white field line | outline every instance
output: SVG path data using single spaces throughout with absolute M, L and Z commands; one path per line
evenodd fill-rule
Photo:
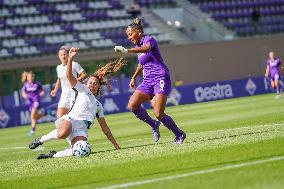
M 15 149 L 13 150 L 24 149 L 28 149 L 28 147 L 27 146 L 23 147 L 25 146 L 17 146 L 19 147 L 15 146 L 17 147 L 8 147 L 0 148 L 0 150 L 8 150 Z
M 251 129 L 265 127 L 269 128 L 269 126 L 273 126 L 271 127 L 278 126 L 284 126 L 284 123 L 276 123 L 272 124 L 267 124 L 252 126 L 254 125 L 248 126 L 246 126 L 237 128 L 233 128 L 223 129 L 207 131 L 203 132 L 200 132 L 188 133 L 193 135 L 198 134 L 196 135 L 200 134 L 211 133 L 216 133 L 224 131 L 238 131 L 247 129 Z M 29 149 L 27 146 L 18 146 L 14 147 L 8 147 L 0 148 L 0 151 L 10 150 L 14 150 Z M 145 140 L 150 140 L 153 138 L 141 138 L 143 139 L 138 138 L 136 139 L 130 139 L 123 142 L 131 142 Z M 106 145 L 110 144 L 108 140 L 107 142 L 100 143 L 100 145 Z M 45 148 L 43 147 L 44 148 L 40 148 L 37 150 L 35 148 L 35 151 L 39 151 L 43 150 Z
M 204 174 L 217 172 L 227 170 L 233 169 L 250 166 L 254 165 L 267 163 L 271 162 L 284 160 L 284 156 L 277 156 L 279 157 L 274 157 L 265 159 L 247 162 L 243 163 L 235 164 L 230 164 L 222 167 L 212 168 L 211 169 L 195 171 L 187 173 L 174 175 L 151 179 L 147 179 L 139 181 L 134 182 L 130 182 L 122 184 L 106 186 L 107 187 L 97 188 L 98 189 L 108 189 L 125 188 L 147 184 L 152 183 L 163 181 L 173 180 L 181 178 L 189 177 L 197 175 L 201 175 Z
M 251 129 L 265 127 L 269 128 L 269 126 L 284 126 L 284 123 L 274 123 L 270 124 L 265 124 L 257 125 L 253 126 L 255 125 L 241 127 L 233 128 L 222 129 L 218 130 L 214 130 L 202 132 L 197 132 L 193 134 L 198 134 L 210 132 L 214 132 L 227 131 L 232 131 L 236 130 L 237 131 L 247 129 Z
M 19 145 L 19 147 L 15 146 L 17 147 L 12 147 L 0 148 L 0 152 L 2 150 L 16 150 L 29 149 L 28 146 L 23 147 L 25 146 L 20 147 Z M 41 151 L 45 149 L 45 147 L 39 147 L 33 150 L 34 151 Z

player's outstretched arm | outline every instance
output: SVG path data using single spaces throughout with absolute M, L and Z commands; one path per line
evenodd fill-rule
M 54 97 L 56 96 L 57 92 L 61 86 L 61 83 L 59 77 L 57 80 L 54 88 L 50 93 L 51 96 Z
M 145 44 L 147 45 L 144 45 L 140 47 L 136 47 L 128 49 L 128 52 L 137 53 L 145 53 L 150 51 L 151 49 L 151 45 L 149 44 Z
M 143 69 L 143 66 L 140 64 L 139 63 L 134 74 L 133 75 L 129 84 L 129 87 L 133 89 L 134 87 L 135 89 L 135 81 L 136 79 Z
M 84 81 L 88 76 L 88 75 L 86 71 L 82 71 L 84 72 L 80 73 L 78 78 L 76 79 L 79 81 Z
M 268 77 L 269 75 L 269 66 L 267 66 L 265 73 L 265 77 Z
M 27 99 L 27 95 L 25 91 L 21 91 L 23 92 L 21 94 L 23 98 Z
M 128 49 L 124 48 L 126 47 L 120 46 L 115 46 L 114 48 L 115 52 L 119 52 L 125 54 L 129 52 L 136 53 L 145 53 L 151 50 L 151 45 L 149 44 L 145 44 L 147 45 L 144 45 L 140 47 L 136 47 Z
M 72 87 L 76 87 L 75 86 L 77 83 L 77 79 L 73 76 L 72 71 L 72 63 L 73 59 L 76 55 L 79 49 L 74 47 L 72 47 L 69 52 L 69 57 L 67 63 L 67 68 L 66 75 L 69 82 Z
M 117 143 L 110 130 L 106 122 L 104 117 L 101 117 L 97 119 L 101 128 L 102 128 L 102 130 L 107 137 L 111 142 L 117 150 L 121 148 L 120 147 L 118 143 Z

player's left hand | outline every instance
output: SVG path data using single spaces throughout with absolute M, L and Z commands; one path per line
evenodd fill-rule
M 120 52 L 126 54 L 128 51 L 125 47 L 121 46 L 115 46 L 114 49 L 115 52 Z

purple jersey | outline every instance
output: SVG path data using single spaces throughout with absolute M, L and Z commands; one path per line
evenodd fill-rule
M 25 82 L 22 88 L 22 92 L 23 91 L 25 92 L 27 96 L 29 101 L 39 101 L 40 99 L 40 93 L 43 89 L 41 84 L 39 82 L 35 81 L 33 83 Z
M 278 74 L 279 76 L 280 70 L 279 72 L 279 67 L 281 63 L 280 59 L 274 59 L 276 60 L 268 59 L 267 61 L 267 65 L 269 68 L 271 78 L 272 76 L 273 78 L 275 74 Z
M 137 90 L 139 90 L 147 94 L 151 97 L 152 97 L 156 94 L 161 94 L 168 95 L 170 91 L 171 87 L 171 83 L 169 71 L 167 67 L 163 62 L 163 60 L 156 41 L 154 38 L 147 35 L 144 35 L 141 40 L 141 44 L 134 46 L 136 47 L 140 47 L 150 43 L 151 49 L 149 52 L 145 53 L 138 53 L 138 57 L 139 65 L 140 63 L 143 67 L 143 82 L 138 86 Z
M 140 47 L 150 43 L 151 49 L 149 52 L 145 53 L 138 53 L 138 59 L 139 63 L 143 66 L 143 77 L 146 78 L 154 78 L 157 76 L 169 76 L 169 71 L 167 67 L 163 62 L 160 51 L 158 47 L 157 41 L 152 37 L 147 35 L 144 35 L 141 40 L 141 42 L 140 44 L 135 46 L 136 47 Z

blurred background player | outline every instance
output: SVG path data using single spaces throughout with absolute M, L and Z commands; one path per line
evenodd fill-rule
M 276 98 L 279 98 L 281 95 L 280 87 L 280 83 L 279 81 L 281 72 L 280 71 L 281 65 L 281 61 L 278 57 L 277 59 L 275 53 L 271 51 L 270 53 L 269 51 L 269 59 L 267 61 L 267 65 L 265 75 L 266 77 L 270 77 L 272 89 L 276 89 Z
M 57 118 L 59 118 L 66 114 L 70 109 L 71 108 L 72 100 L 75 94 L 66 76 L 66 72 L 68 57 L 68 47 L 64 46 L 63 46 L 59 49 L 58 54 L 58 56 L 61 63 L 61 64 L 56 67 L 57 76 L 58 78 L 54 88 L 50 93 L 52 97 L 55 97 L 60 87 L 61 87 L 61 96 L 58 105 L 57 114 Z M 75 78 L 80 81 L 83 81 L 87 76 L 87 74 L 82 67 L 78 63 L 73 61 L 72 64 L 72 73 Z
M 177 87 L 182 86 L 183 85 L 183 81 L 181 80 L 179 76 L 176 76 L 176 78 L 174 82 L 174 86 Z
M 129 85 L 131 88 L 135 88 L 135 81 L 140 72 L 143 70 L 143 79 L 142 83 L 138 86 L 133 94 L 130 99 L 128 105 L 129 110 L 133 112 L 136 116 L 136 117 L 150 125 L 152 128 L 153 133 L 155 142 L 159 140 L 160 136 L 159 129 L 159 124 L 149 116 L 147 112 L 141 105 L 155 97 L 155 102 L 153 107 L 156 118 L 164 124 L 164 126 L 174 133 L 175 137 L 174 143 L 178 144 L 182 143 L 185 138 L 186 138 L 186 134 L 181 130 L 178 127 L 171 117 L 164 113 L 167 96 L 170 92 L 171 87 L 171 83 L 169 71 L 167 67 L 163 62 L 156 40 L 154 38 L 143 33 L 143 29 L 141 21 L 138 17 L 127 27 L 126 32 L 128 39 L 136 46 L 133 48 L 127 49 L 121 46 L 115 46 L 114 50 L 117 52 L 126 53 L 130 52 L 133 53 L 137 53 L 139 63 L 135 72 L 131 80 Z
M 29 107 L 31 122 L 31 130 L 29 133 L 29 135 L 33 135 L 35 133 L 37 121 L 39 119 L 44 115 L 39 113 L 40 101 L 40 96 L 44 96 L 45 93 L 43 89 L 41 84 L 37 81 L 35 81 L 35 76 L 33 72 L 31 71 L 27 71 L 29 72 L 24 71 L 22 74 L 22 82 L 24 83 L 22 89 L 22 94 L 23 98 L 27 99 L 29 103 Z
M 97 100 L 95 96 L 102 94 L 100 90 L 102 85 L 104 85 L 104 81 L 103 77 L 108 74 L 117 72 L 124 65 L 121 61 L 122 59 L 114 63 L 107 64 L 104 69 L 99 70 L 95 74 L 90 76 L 87 82 L 86 86 L 84 85 L 73 76 L 72 71 L 72 65 L 73 57 L 77 54 L 78 48 L 71 48 L 70 50 L 68 62 L 67 67 L 67 78 L 72 88 L 76 89 L 76 94 L 73 103 L 72 107 L 69 112 L 56 120 L 55 124 L 57 128 L 46 135 L 43 136 L 34 140 L 29 146 L 30 149 L 34 149 L 43 144 L 44 142 L 55 139 L 61 139 L 68 138 L 71 142 L 71 147 L 79 140 L 87 141 L 88 134 L 88 130 L 92 124 L 95 116 L 96 116 L 101 127 L 103 131 L 108 138 L 113 144 L 116 149 L 120 149 L 120 147 L 114 138 L 104 118 L 103 109 L 101 104 Z M 57 152 L 53 151 L 47 154 L 42 154 L 37 157 L 40 159 L 58 157 L 73 156 L 72 148 L 69 148 L 62 151 Z

